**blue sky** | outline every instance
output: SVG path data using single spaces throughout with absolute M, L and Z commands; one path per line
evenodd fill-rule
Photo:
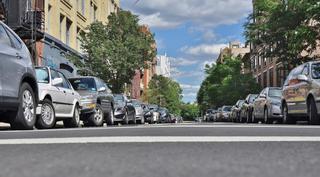
M 230 41 L 239 41 L 244 42 L 243 31 L 243 25 L 248 15 L 252 10 L 252 0 L 138 0 L 121 0 L 121 8 L 132 11 L 134 14 L 139 15 L 140 23 L 148 25 L 155 34 L 158 48 L 158 54 L 161 55 L 167 53 L 171 60 L 172 74 L 173 79 L 180 83 L 183 90 L 184 102 L 192 102 L 196 101 L 196 95 L 201 83 L 205 77 L 204 72 L 204 68 L 205 64 L 209 64 L 215 61 L 221 48 L 227 46 Z

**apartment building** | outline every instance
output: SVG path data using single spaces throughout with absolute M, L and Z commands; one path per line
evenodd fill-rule
M 238 41 L 232 41 L 234 42 L 229 42 L 229 46 L 221 49 L 220 52 L 220 53 L 216 61 L 218 63 L 223 63 L 226 57 L 230 57 L 230 56 L 234 57 L 238 57 L 241 59 L 242 63 L 242 74 L 245 74 L 250 73 L 250 48 L 247 46 L 245 46 Z

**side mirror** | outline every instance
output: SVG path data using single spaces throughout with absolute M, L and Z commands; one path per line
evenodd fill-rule
M 98 89 L 98 92 L 105 92 L 106 90 L 106 88 L 104 87 L 102 87 Z
M 305 75 L 301 74 L 302 75 L 298 75 L 297 80 L 300 81 L 305 82 L 309 82 L 309 78 Z
M 55 86 L 59 85 L 63 83 L 63 79 L 61 78 L 56 78 L 52 80 L 52 85 Z

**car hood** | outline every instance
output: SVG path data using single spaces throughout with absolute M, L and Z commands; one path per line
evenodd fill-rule
M 281 103 L 281 98 L 279 97 L 270 97 L 268 98 L 271 102 L 276 103 Z

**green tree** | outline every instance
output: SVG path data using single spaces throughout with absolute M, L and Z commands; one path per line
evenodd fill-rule
M 181 98 L 182 90 L 179 84 L 171 79 L 163 76 L 159 76 L 155 75 L 152 79 L 149 84 L 149 88 L 147 91 L 148 96 L 147 97 L 147 101 L 152 104 L 156 104 L 162 107 L 166 107 L 170 112 L 175 114 L 180 115 L 180 106 L 182 102 L 182 96 Z
M 320 22 L 319 24 L 320 16 L 320 5 L 319 0 L 256 0 L 254 3 L 255 9 L 253 13 L 249 16 L 248 21 L 245 25 L 245 34 L 248 41 L 258 46 L 262 46 L 267 49 L 265 55 L 269 57 L 273 57 L 281 61 L 287 66 L 284 67 L 294 66 L 302 63 L 306 61 L 312 60 L 316 57 L 313 53 L 317 46 L 317 42 L 320 36 Z
M 188 121 L 192 121 L 196 119 L 199 115 L 199 108 L 197 104 L 192 104 L 188 103 L 186 104 L 182 104 L 181 107 L 181 116 L 182 116 L 184 120 Z
M 87 32 L 80 35 L 81 45 L 87 56 L 86 60 L 81 60 L 78 58 L 73 58 L 73 61 L 80 69 L 84 75 L 93 75 L 101 78 L 110 84 L 111 90 L 115 93 L 120 93 L 124 91 L 124 87 L 126 83 L 130 83 L 137 69 L 146 68 L 147 61 L 152 61 L 156 54 L 156 49 L 153 47 L 155 42 L 153 35 L 147 32 L 142 30 L 142 26 L 138 24 L 139 18 L 128 11 L 121 10 L 117 13 L 112 13 L 108 18 L 108 24 L 106 25 L 100 22 L 95 22 L 88 27 Z
M 220 107 L 224 105 L 233 105 L 237 100 L 245 98 L 249 93 L 256 93 L 260 91 L 260 86 L 256 82 L 253 77 L 249 74 L 241 74 L 241 61 L 239 58 L 230 57 L 226 58 L 224 63 L 220 63 L 206 68 L 206 72 L 207 76 L 203 82 L 197 96 L 197 101 L 202 112 L 209 108 Z

